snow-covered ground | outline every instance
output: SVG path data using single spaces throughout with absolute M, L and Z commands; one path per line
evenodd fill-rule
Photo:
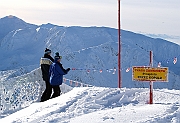
M 131 123 L 129 122 L 136 123 L 180 123 L 180 91 L 176 90 L 158 89 L 154 90 L 154 104 L 148 104 L 149 96 L 149 89 L 134 88 L 128 89 L 130 88 L 114 88 L 92 87 L 76 87 L 67 93 L 60 96 L 54 99 L 49 100 L 45 102 L 39 103 L 40 102 L 33 103 L 28 107 L 21 110 L 13 114 L 1 119 L 0 120 L 1 123 Z
M 149 104 L 150 91 L 149 88 L 125 88 L 99 87 L 95 86 L 89 87 L 71 87 L 67 85 L 69 80 L 64 78 L 64 83 L 60 86 L 63 94 L 57 98 L 51 99 L 45 102 L 39 102 L 39 99 L 44 88 L 44 83 L 41 77 L 41 72 L 39 68 L 34 70 L 29 73 L 15 77 L 11 76 L 15 73 L 19 74 L 18 71 L 9 71 L 3 73 L 1 77 L 5 83 L 1 83 L 1 112 L 0 123 L 131 123 L 129 122 L 138 123 L 179 123 L 180 121 L 180 90 L 158 89 L 153 89 L 153 104 Z

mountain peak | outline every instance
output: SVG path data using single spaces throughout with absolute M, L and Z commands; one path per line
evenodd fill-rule
M 16 16 L 10 15 L 3 18 L 15 18 L 13 17 L 18 18 Z
M 15 16 L 12 15 L 6 16 L 2 18 L 0 18 L 0 29 L 2 29 L 4 30 L 0 30 L 0 42 L 2 38 L 10 32 L 14 30 L 21 29 L 28 27 L 33 27 L 36 25 L 29 24 L 24 21 L 21 19 Z
M 23 26 L 27 24 L 26 22 L 19 18 L 15 16 L 11 15 L 8 16 L 6 16 L 0 19 L 0 26 L 5 25 L 9 26 L 7 25 L 12 26 L 17 26 L 21 25 L 21 28 L 23 24 Z
M 18 18 L 16 16 L 10 15 L 5 17 L 3 18 Z

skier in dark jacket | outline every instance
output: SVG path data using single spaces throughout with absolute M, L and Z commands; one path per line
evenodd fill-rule
M 45 82 L 46 86 L 45 90 L 42 95 L 41 98 L 40 102 L 46 101 L 46 100 L 50 99 L 52 91 L 52 86 L 50 85 L 49 78 L 49 70 L 50 66 L 54 61 L 54 60 L 51 56 L 51 50 L 46 48 L 45 51 L 44 58 L 43 56 L 40 60 L 41 69 L 42 73 L 42 77 Z
M 70 68 L 69 68 L 65 70 L 60 62 L 62 57 L 58 55 L 60 54 L 57 52 L 55 56 L 55 60 L 53 64 L 51 64 L 49 72 L 50 78 L 50 83 L 52 86 L 54 92 L 51 98 L 53 98 L 59 96 L 60 96 L 61 91 L 59 86 L 62 84 L 63 80 L 63 75 L 67 74 L 69 72 Z

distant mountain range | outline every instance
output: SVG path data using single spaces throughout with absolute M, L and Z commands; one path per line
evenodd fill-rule
M 0 53 L 1 51 L 0 60 L 1 58 L 0 70 L 3 71 L 11 70 L 13 69 L 28 68 L 26 72 L 29 72 L 35 68 L 39 67 L 39 59 L 43 56 L 45 47 L 49 48 L 53 51 L 53 55 L 57 51 L 63 56 L 62 63 L 65 68 L 69 67 L 72 69 L 66 77 L 66 78 L 88 84 L 98 86 L 117 87 L 118 79 L 117 74 L 118 38 L 117 29 L 105 27 L 67 27 L 50 24 L 36 25 L 30 24 L 14 16 L 8 16 L 0 19 Z M 159 88 L 180 89 L 179 77 L 180 69 L 180 63 L 177 59 L 177 63 L 173 64 L 173 59 L 176 57 L 178 60 L 180 56 L 180 48 L 177 44 L 161 39 L 156 39 L 148 37 L 144 35 L 131 32 L 123 30 L 121 30 L 121 41 L 122 50 L 121 54 L 122 72 L 122 87 L 126 87 L 130 88 L 135 87 L 149 87 L 149 84 L 146 82 L 138 82 L 132 81 L 132 66 L 145 66 L 149 65 L 149 50 L 153 51 L 153 66 L 157 67 L 159 61 L 163 67 L 169 67 L 169 77 L 168 75 L 169 82 L 165 83 L 160 83 L 158 82 L 154 84 L 154 88 Z M 131 68 L 129 72 L 125 72 L 127 68 Z M 28 67 L 31 66 L 31 69 Z
M 146 35 L 146 36 L 154 38 L 159 38 L 170 41 L 175 43 L 180 44 L 180 36 L 171 35 L 163 34 L 151 34 L 140 32 L 140 34 Z

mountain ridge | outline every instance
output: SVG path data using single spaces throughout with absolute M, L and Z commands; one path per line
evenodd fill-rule
M 0 51 L 2 54 L 0 57 L 3 64 L 0 65 L 0 70 L 18 69 L 22 67 L 31 65 L 35 68 L 39 68 L 39 59 L 43 56 L 45 47 L 49 47 L 52 51 L 52 55 L 58 51 L 63 57 L 62 62 L 65 67 L 76 68 L 76 70 L 71 70 L 70 74 L 66 77 L 74 81 L 78 81 L 92 85 L 99 86 L 103 86 L 105 81 L 107 87 L 117 87 L 117 71 L 113 75 L 114 69 L 118 69 L 117 65 L 118 43 L 117 38 L 118 30 L 113 28 L 105 27 L 81 27 L 77 26 L 67 27 L 59 26 L 47 23 L 41 26 L 33 26 L 30 28 L 17 29 L 10 32 L 5 36 L 1 42 Z M 121 43 L 122 49 L 121 54 L 122 62 L 122 81 L 127 81 L 127 83 L 123 83 L 122 87 L 149 87 L 148 83 L 140 82 L 132 82 L 132 71 L 126 72 L 126 68 L 132 68 L 132 66 L 149 66 L 149 51 L 153 51 L 154 56 L 154 60 L 153 64 L 155 68 L 160 61 L 162 66 L 163 67 L 169 67 L 169 83 L 159 83 L 155 84 L 156 89 L 162 84 L 161 88 L 179 89 L 180 85 L 178 84 L 179 76 L 179 72 L 180 63 L 173 64 L 174 57 L 179 58 L 180 47 L 176 44 L 162 39 L 155 39 L 139 34 L 125 30 L 121 30 Z M 102 73 L 98 72 L 103 69 Z M 88 68 L 90 72 L 87 71 Z

